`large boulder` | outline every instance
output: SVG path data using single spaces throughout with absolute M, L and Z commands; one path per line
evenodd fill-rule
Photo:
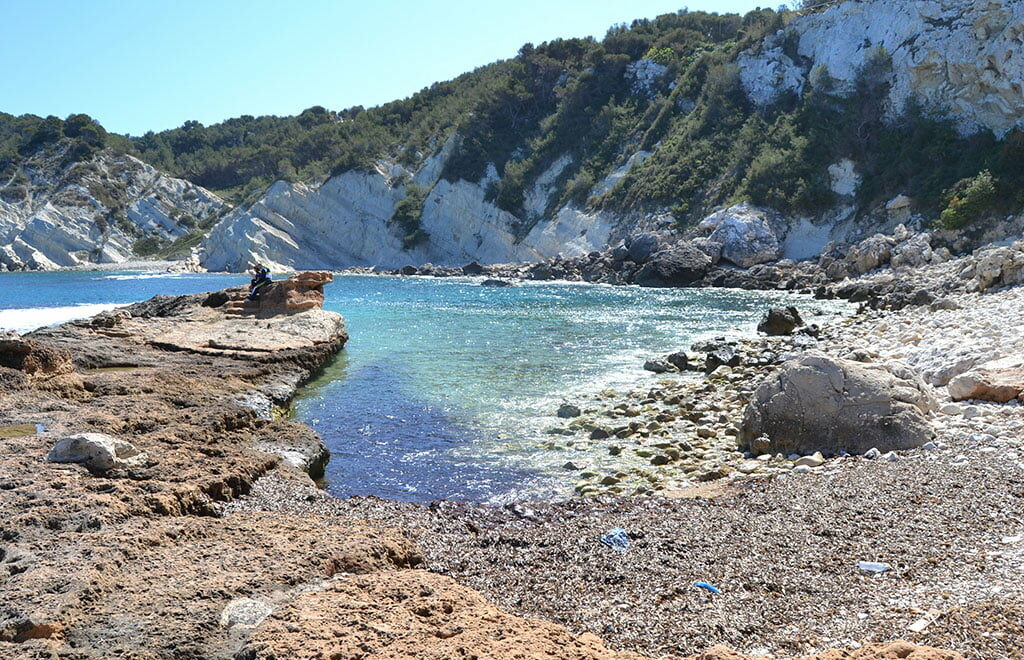
M 633 261 L 639 264 L 646 263 L 650 258 L 654 254 L 659 250 L 660 244 L 660 240 L 657 235 L 650 233 L 642 233 L 629 239 L 626 244 L 629 258 Z
M 785 307 L 775 307 L 768 310 L 764 315 L 757 328 L 759 332 L 774 336 L 790 335 L 799 327 L 805 324 L 795 306 L 787 306 Z
M 706 254 L 711 260 L 712 266 L 716 265 L 722 259 L 722 244 L 711 240 L 705 237 L 697 237 L 690 241 L 691 244 Z
M 672 249 L 661 251 L 652 256 L 635 277 L 635 283 L 645 287 L 674 287 L 685 286 L 695 283 L 706 275 L 711 266 L 711 260 L 705 253 L 689 244 L 682 244 Z
M 931 263 L 933 259 L 933 253 L 930 241 L 930 236 L 925 232 L 914 236 L 905 241 L 896 243 L 893 247 L 890 263 L 893 268 L 908 267 L 917 268 Z
M 881 451 L 904 450 L 920 446 L 933 438 L 934 431 L 926 416 L 936 405 L 926 385 L 907 368 L 859 363 L 812 352 L 785 363 L 762 382 L 755 392 L 745 412 L 739 439 L 742 447 L 754 453 L 810 454 L 816 451 L 831 455 L 843 451 L 856 454 L 864 453 L 874 447 Z
M 972 289 L 982 291 L 997 286 L 1006 286 L 1024 282 L 1024 241 L 1017 241 L 1013 245 L 988 248 L 975 253 L 972 271 L 968 274 L 972 279 Z
M 982 400 L 1000 402 L 1008 402 L 1021 396 L 1024 391 L 1024 360 L 1018 357 L 1011 357 L 985 363 L 974 369 L 952 379 L 948 385 L 948 392 L 954 401 L 969 400 Z
M 101 433 L 80 433 L 60 438 L 47 455 L 46 461 L 58 463 L 75 463 L 82 464 L 93 473 L 104 474 L 114 469 L 120 469 L 144 467 L 148 462 L 146 454 L 141 452 L 130 443 Z
M 721 258 L 744 269 L 759 264 L 775 261 L 781 258 L 783 250 L 781 239 L 783 233 L 781 220 L 771 211 L 744 203 L 716 212 L 699 223 L 698 229 L 708 233 L 708 240 L 721 245 Z
M 857 274 L 864 274 L 889 263 L 892 256 L 892 251 L 895 239 L 881 234 L 877 234 L 864 240 L 850 248 L 846 256 L 847 265 L 849 270 Z

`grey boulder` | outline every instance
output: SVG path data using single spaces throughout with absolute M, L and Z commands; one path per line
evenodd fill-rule
M 772 211 L 743 203 L 717 212 L 706 218 L 697 227 L 706 233 L 710 242 L 721 244 L 721 259 L 743 268 L 778 260 L 782 257 L 782 244 L 780 235 L 784 233 L 782 220 Z
M 807 455 L 819 451 L 829 456 L 843 451 L 853 454 L 861 454 L 875 447 L 884 452 L 918 447 L 933 439 L 934 431 L 926 416 L 937 407 L 928 386 L 909 370 L 901 367 L 867 364 L 833 358 L 817 352 L 812 352 L 785 363 L 762 382 L 746 408 L 739 438 L 741 447 L 756 454 L 775 453 Z
M 635 283 L 644 287 L 678 287 L 690 285 L 698 281 L 706 275 L 711 266 L 711 260 L 705 253 L 689 244 L 682 244 L 670 250 L 664 250 L 653 255 L 635 276 Z

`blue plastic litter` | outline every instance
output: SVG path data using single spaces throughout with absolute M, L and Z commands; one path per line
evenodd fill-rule
M 693 586 L 703 589 L 713 594 L 721 594 L 720 590 L 708 583 L 699 581 L 694 583 Z
M 624 529 L 615 527 L 608 531 L 605 535 L 600 538 L 600 542 L 620 552 L 626 552 L 631 544 L 627 531 Z

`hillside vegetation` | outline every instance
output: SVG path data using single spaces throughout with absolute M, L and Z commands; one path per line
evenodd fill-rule
M 1016 130 L 999 142 L 989 133 L 960 138 L 952 124 L 912 105 L 895 121 L 883 119 L 892 63 L 882 49 L 860 70 L 853 95 L 834 94 L 827 71 L 815 70 L 816 83 L 765 108 L 755 108 L 744 94 L 736 61 L 740 51 L 759 48 L 764 36 L 778 32 L 795 14 L 787 11 L 756 10 L 744 16 L 683 12 L 612 27 L 603 40 L 573 39 L 523 46 L 518 55 L 430 87 L 406 99 L 369 109 L 358 107 L 337 111 L 314 106 L 293 117 L 241 117 L 209 126 L 187 121 L 181 128 L 126 139 L 108 135 L 91 121 L 84 136 L 76 115 L 63 122 L 61 139 L 79 140 L 82 154 L 107 144 L 129 151 L 157 167 L 241 202 L 278 179 L 314 181 L 352 169 L 369 169 L 381 158 L 415 168 L 456 134 L 459 138 L 441 176 L 449 180 L 480 181 L 492 163 L 500 177 L 487 192 L 499 207 L 530 221 L 524 209 L 524 191 L 560 156 L 571 154 L 572 163 L 559 174 L 549 210 L 567 202 L 614 211 L 669 211 L 681 225 L 688 225 L 720 205 L 744 200 L 792 214 L 814 214 L 834 205 L 826 168 L 844 157 L 854 160 L 863 179 L 857 199 L 865 209 L 905 192 L 936 217 L 946 208 L 945 223 L 962 226 L 987 213 L 1024 202 L 1024 135 Z M 59 119 L 0 115 L 0 172 L 16 161 L 19 155 L 55 139 Z M 592 198 L 594 185 L 638 150 L 652 154 L 610 189 Z

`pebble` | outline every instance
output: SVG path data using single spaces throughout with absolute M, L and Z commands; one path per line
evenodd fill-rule
M 933 441 L 929 441 L 920 447 L 921 450 L 928 451 L 938 450 L 938 445 Z
M 793 473 L 799 474 L 803 474 L 812 473 L 813 469 L 809 466 L 805 465 L 796 465 L 792 470 Z
M 899 456 L 893 451 L 891 451 L 886 453 L 879 457 L 881 460 L 889 462 L 896 462 L 899 460 Z
M 879 458 L 881 456 L 881 452 L 876 448 L 872 448 L 863 454 L 863 458 L 871 460 Z

